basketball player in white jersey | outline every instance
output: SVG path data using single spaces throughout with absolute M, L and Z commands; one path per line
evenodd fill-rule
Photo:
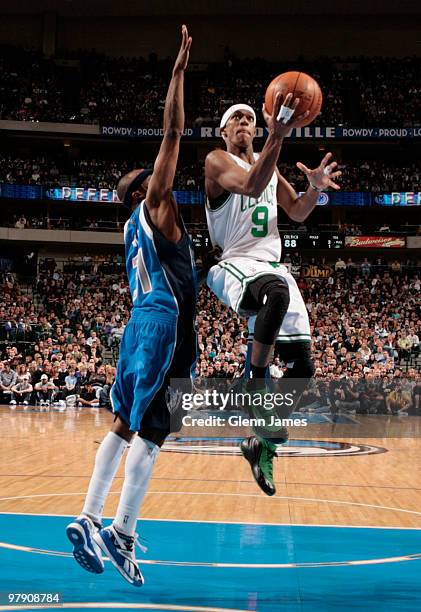
M 236 104 L 226 111 L 220 122 L 221 134 L 228 150 L 216 150 L 207 155 L 205 166 L 206 212 L 211 241 L 222 250 L 220 261 L 210 269 L 207 280 L 209 286 L 219 299 L 238 313 L 253 318 L 254 332 L 251 359 L 251 371 L 255 389 L 264 388 L 264 379 L 275 341 L 281 341 L 281 359 L 290 366 L 286 375 L 292 378 L 310 378 L 314 371 L 310 350 L 310 325 L 305 305 L 294 278 L 280 262 L 281 256 L 281 242 L 277 226 L 277 207 L 281 206 L 292 220 L 298 222 L 304 221 L 315 207 L 320 192 L 330 187 L 340 189 L 333 180 L 341 174 L 335 170 L 336 162 L 329 163 L 331 152 L 326 155 L 318 168 L 312 170 L 297 162 L 297 166 L 309 179 L 308 190 L 299 197 L 291 185 L 282 177 L 276 166 L 284 138 L 293 127 L 308 114 L 293 117 L 300 99 L 295 99 L 291 106 L 292 94 L 288 94 L 284 101 L 279 93 L 275 99 L 272 117 L 262 108 L 268 128 L 268 137 L 260 154 L 254 153 L 253 142 L 256 132 L 256 113 L 248 104 Z M 255 481 L 268 496 L 276 492 L 273 480 L 273 458 L 276 453 L 276 443 L 286 442 L 287 433 L 283 428 L 273 437 L 253 436 L 242 442 L 241 451 L 250 464 Z

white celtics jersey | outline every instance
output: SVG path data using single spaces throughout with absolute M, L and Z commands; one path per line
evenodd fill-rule
M 277 187 L 278 179 L 275 171 L 273 175 L 260 197 L 256 198 L 234 193 L 228 194 L 227 199 L 214 211 L 206 204 L 206 213 L 211 242 L 214 246 L 217 245 L 223 250 L 222 261 L 234 257 L 246 257 L 262 261 L 277 262 L 281 257 L 281 242 L 277 226 Z M 249 171 L 252 166 L 235 155 L 230 154 L 237 164 Z M 256 160 L 259 154 L 254 153 Z

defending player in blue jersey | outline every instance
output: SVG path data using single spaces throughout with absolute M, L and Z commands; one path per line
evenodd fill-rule
M 183 96 L 184 74 L 188 61 L 191 42 L 186 26 L 182 26 L 181 47 L 174 66 L 165 104 L 163 127 L 164 135 L 153 170 L 133 170 L 120 180 L 117 189 L 119 199 L 133 211 L 126 224 L 124 234 L 127 271 L 134 308 L 122 339 L 115 383 L 110 394 L 116 418 L 112 428 L 100 445 L 82 513 L 67 528 L 67 535 L 73 545 L 73 556 L 84 569 L 96 573 L 104 572 L 103 551 L 126 580 L 135 586 L 142 586 L 143 580 L 134 552 L 137 536 L 135 532 L 138 513 L 148 485 L 159 450 L 170 430 L 170 419 L 166 398 L 170 378 L 188 378 L 196 358 L 196 338 L 194 328 L 196 293 L 196 278 L 191 244 L 172 193 L 181 136 L 184 128 L 184 103 Z M 111 526 L 103 529 L 101 525 L 104 504 L 123 455 L 130 441 L 131 445 L 126 457 L 124 481 L 116 516 Z

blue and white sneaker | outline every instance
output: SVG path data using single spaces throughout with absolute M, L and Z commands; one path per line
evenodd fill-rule
M 93 538 L 98 529 L 91 519 L 85 515 L 81 515 L 66 527 L 66 531 L 67 537 L 73 545 L 73 556 L 80 566 L 86 570 L 93 573 L 99 574 L 104 571 L 104 564 L 100 548 Z
M 93 537 L 95 541 L 101 549 L 109 558 L 112 563 L 123 577 L 131 584 L 137 587 L 141 587 L 144 583 L 144 579 L 140 571 L 135 555 L 135 543 L 144 551 L 143 547 L 139 543 L 137 533 L 134 537 L 130 537 L 117 531 L 113 525 L 102 529 L 95 533 Z

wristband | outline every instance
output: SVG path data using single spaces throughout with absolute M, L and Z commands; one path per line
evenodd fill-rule
M 314 190 L 320 193 L 324 190 L 321 188 L 319 188 L 314 185 L 310 182 L 309 181 L 309 186 Z
M 277 117 L 277 121 L 281 121 L 285 125 L 290 119 L 293 115 L 295 111 L 295 109 L 290 108 L 283 105 L 281 105 L 281 107 Z

